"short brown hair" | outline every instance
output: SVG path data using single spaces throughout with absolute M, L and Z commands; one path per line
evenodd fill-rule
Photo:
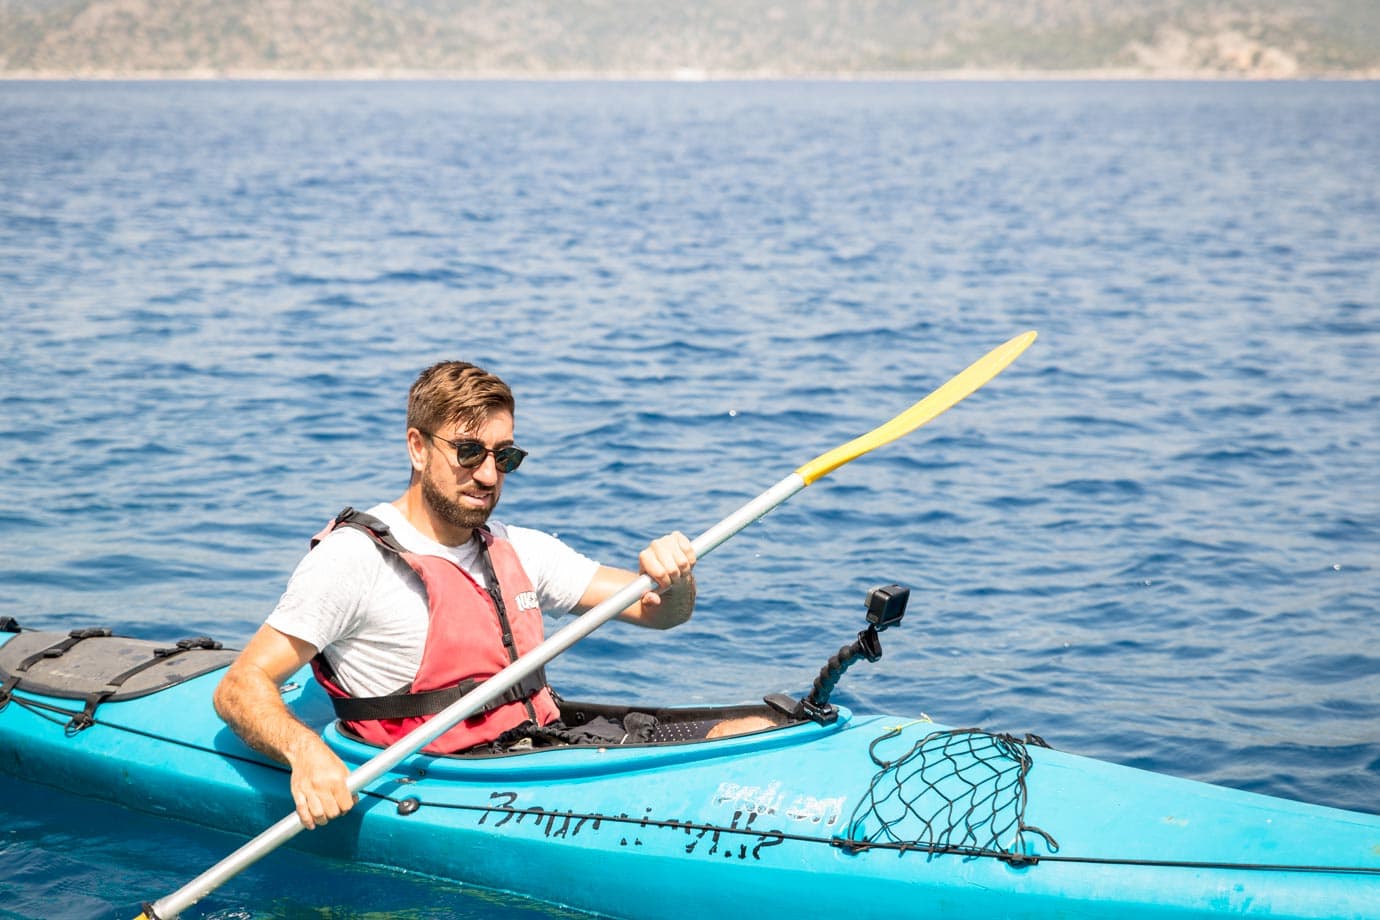
M 408 427 L 431 433 L 452 422 L 464 428 L 478 428 L 497 410 L 514 414 L 515 404 L 511 390 L 500 378 L 475 365 L 461 361 L 446 361 L 435 364 L 421 372 L 409 391 L 407 418 Z

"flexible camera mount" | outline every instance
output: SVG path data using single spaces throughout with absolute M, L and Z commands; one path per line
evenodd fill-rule
M 851 665 L 861 658 L 874 662 L 881 658 L 882 652 L 879 633 L 892 626 L 900 625 L 908 600 L 909 589 L 893 584 L 872 589 L 868 594 L 866 604 L 868 626 L 860 632 L 856 641 L 840 649 L 821 670 L 810 693 L 797 701 L 784 694 L 770 694 L 764 701 L 773 708 L 795 720 L 810 719 L 822 725 L 832 724 L 837 718 L 837 708 L 828 702 L 837 682 Z

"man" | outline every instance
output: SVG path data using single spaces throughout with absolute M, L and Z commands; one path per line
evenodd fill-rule
M 215 710 L 249 745 L 291 767 L 291 789 L 302 824 L 311 829 L 346 812 L 355 801 L 344 785 L 349 770 L 314 731 L 296 719 L 281 701 L 279 686 L 308 661 L 334 697 L 343 720 L 369 741 L 387 743 L 429 716 L 410 714 L 409 705 L 432 713 L 541 641 L 540 613 L 583 612 L 601 603 L 637 577 L 635 572 L 596 564 L 550 535 L 490 520 L 506 477 L 526 456 L 514 443 L 514 401 L 507 384 L 480 368 L 464 362 L 442 362 L 423 371 L 409 392 L 406 444 L 411 464 L 410 484 L 401 496 L 362 515 L 346 511 L 301 561 L 275 609 L 228 670 L 215 693 Z M 639 568 L 659 586 L 619 615 L 621 619 L 650 628 L 667 629 L 689 620 L 695 601 L 694 550 L 679 532 L 654 540 L 639 556 Z M 550 723 L 558 716 L 548 688 L 541 681 L 512 691 L 494 707 L 442 735 L 428 750 L 449 752 L 494 741 L 515 729 Z

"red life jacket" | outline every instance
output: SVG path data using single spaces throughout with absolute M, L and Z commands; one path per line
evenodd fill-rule
M 316 678 L 328 692 L 344 725 L 364 740 L 380 746 L 390 745 L 542 642 L 543 626 L 537 595 L 511 544 L 480 527 L 476 532 L 481 540 L 479 559 L 491 587 L 486 591 L 460 565 L 439 556 L 412 553 L 404 548 L 378 518 L 347 508 L 311 542 L 313 546 L 336 526 L 351 526 L 368 533 L 383 550 L 397 555 L 417 573 L 424 585 L 428 606 L 428 629 L 420 665 L 410 685 L 385 697 L 353 698 L 339 686 L 323 654 L 311 661 Z M 455 725 L 422 750 L 432 753 L 451 753 L 493 741 L 504 732 L 527 721 L 545 725 L 559 718 L 559 709 L 541 671 L 537 672 L 474 716 Z

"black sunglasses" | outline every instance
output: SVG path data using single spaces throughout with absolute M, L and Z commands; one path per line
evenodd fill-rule
M 455 451 L 456 464 L 463 468 L 469 469 L 478 468 L 489 454 L 493 455 L 497 468 L 505 474 L 515 471 L 521 464 L 528 453 L 514 445 L 510 445 L 492 449 L 488 448 L 480 441 L 471 439 L 453 441 L 432 433 L 418 429 L 420 433 L 450 445 Z

